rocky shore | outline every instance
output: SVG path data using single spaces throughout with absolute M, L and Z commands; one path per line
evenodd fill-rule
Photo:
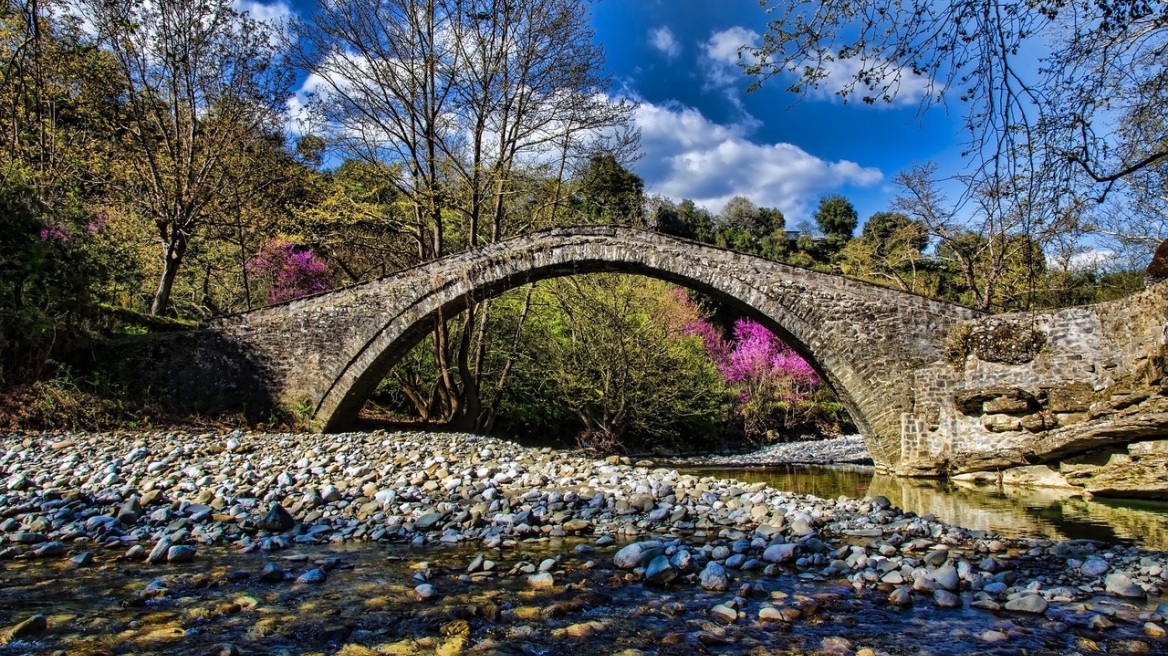
M 0 434 L 0 573 L 13 582 L 0 593 L 0 653 L 329 653 L 828 653 L 1168 653 L 1162 594 L 1168 583 L 1168 554 L 1094 543 L 1008 539 L 901 512 L 882 497 L 828 500 L 611 458 L 602 461 L 470 435 L 421 433 L 312 435 L 155 433 L 151 434 Z M 121 582 L 111 596 L 133 616 L 28 611 L 54 603 L 36 596 L 98 584 L 112 577 Z M 270 605 L 288 609 L 289 627 L 319 615 L 321 624 L 308 632 L 252 631 Z M 940 645 L 919 634 L 922 621 L 942 626 L 960 616 L 963 638 Z M 165 631 L 146 621 L 165 610 Z M 275 634 L 290 642 L 287 650 L 273 647 Z M 335 618 L 343 618 L 340 631 L 325 631 Z
M 827 439 L 776 443 L 748 453 L 692 457 L 672 460 L 669 462 L 679 465 L 708 467 L 735 466 L 769 466 L 795 464 L 800 465 L 854 465 L 869 466 L 873 464 L 872 458 L 862 437 L 857 434 Z

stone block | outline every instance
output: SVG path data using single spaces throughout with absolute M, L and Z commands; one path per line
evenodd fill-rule
M 1050 411 L 1056 413 L 1082 413 L 1088 411 L 1095 397 L 1093 386 L 1086 382 L 1079 382 L 1057 387 L 1046 388 L 1047 406 Z
M 982 417 L 982 425 L 991 432 L 997 433 L 1018 431 L 1022 429 L 1022 421 L 1018 417 L 1002 414 L 987 414 Z

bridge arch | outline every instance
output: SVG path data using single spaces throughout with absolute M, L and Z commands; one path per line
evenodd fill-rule
M 912 412 L 913 370 L 941 358 L 940 338 L 947 326 L 974 317 L 972 310 L 828 274 L 820 273 L 648 231 L 619 227 L 552 228 L 428 263 L 369 282 L 276 306 L 217 320 L 207 326 L 246 345 L 251 358 L 262 366 L 275 399 L 287 405 L 306 404 L 313 423 L 326 432 L 347 428 L 381 379 L 425 335 L 439 311 L 453 317 L 472 300 L 482 300 L 530 282 L 568 275 L 602 272 L 637 274 L 665 280 L 724 299 L 773 330 L 816 367 L 852 415 L 878 465 L 893 470 L 902 457 L 902 415 Z

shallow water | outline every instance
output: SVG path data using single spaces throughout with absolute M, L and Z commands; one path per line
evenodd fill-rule
M 362 545 L 347 547 L 322 545 L 273 554 L 239 554 L 226 549 L 204 549 L 195 563 L 180 566 L 117 562 L 109 552 L 99 555 L 97 567 L 77 571 L 63 561 L 18 561 L 6 563 L 0 595 L 0 626 L 9 626 L 35 612 L 48 616 L 50 630 L 37 640 L 0 646 L 0 654 L 52 653 L 85 654 L 209 654 L 228 642 L 245 654 L 452 654 L 602 655 L 636 648 L 648 654 L 811 654 L 845 641 L 853 649 L 869 647 L 887 654 L 1067 654 L 1100 637 L 1104 648 L 1140 636 L 1138 624 L 1124 625 L 1101 637 L 1085 629 L 1086 613 L 1057 608 L 1046 618 L 992 614 L 968 608 L 942 611 L 925 602 L 908 609 L 891 608 L 884 600 L 887 591 L 855 592 L 844 580 L 813 580 L 789 570 L 771 578 L 748 572 L 726 593 L 708 592 L 689 584 L 666 589 L 628 580 L 628 573 L 611 569 L 611 550 L 584 556 L 566 555 L 555 569 L 555 588 L 534 590 L 522 574 L 471 582 L 462 575 L 474 549 Z M 254 575 L 272 559 L 297 573 L 328 557 L 340 560 L 323 584 L 260 583 Z M 571 552 L 571 542 L 549 541 L 489 554 L 503 574 L 520 563 Z M 419 604 L 412 592 L 424 561 L 439 600 Z M 742 615 L 732 626 L 712 619 L 710 607 L 736 599 Z M 760 623 L 757 612 L 765 605 L 797 612 L 790 622 Z M 981 637 L 988 631 L 1001 631 L 1004 643 L 988 643 Z M 167 591 L 154 595 L 142 592 L 151 582 Z
M 723 478 L 736 478 L 745 482 L 764 482 L 778 489 L 832 499 L 842 496 L 861 498 L 867 495 L 884 495 L 895 505 L 920 516 L 932 514 L 942 521 L 975 530 L 984 530 L 1008 537 L 1047 537 L 1059 539 L 1089 539 L 1111 544 L 1129 544 L 1157 550 L 1168 550 L 1168 502 L 1133 500 L 1088 500 L 1057 490 L 1012 488 L 968 487 L 944 481 L 898 478 L 874 474 L 874 468 L 853 466 L 833 467 L 788 465 L 769 467 L 747 468 L 688 469 L 684 471 Z

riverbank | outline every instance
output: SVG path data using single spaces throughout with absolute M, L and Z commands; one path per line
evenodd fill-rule
M 748 453 L 690 457 L 669 460 L 669 464 L 691 467 L 750 467 L 788 465 L 848 465 L 871 466 L 873 461 L 863 438 L 858 435 L 848 435 L 828 439 L 775 443 Z
M 10 585 L 0 590 L 0 625 L 6 633 L 1 653 L 207 653 L 211 650 L 244 653 L 770 653 L 1069 653 L 1094 647 L 1114 653 L 1163 653 L 1168 557 L 1162 552 L 1084 542 L 1003 538 L 904 513 L 882 498 L 822 500 L 729 479 L 680 475 L 673 469 L 640 467 L 467 435 L 418 433 L 314 435 L 229 434 L 44 434 L 0 435 L 0 564 Z

